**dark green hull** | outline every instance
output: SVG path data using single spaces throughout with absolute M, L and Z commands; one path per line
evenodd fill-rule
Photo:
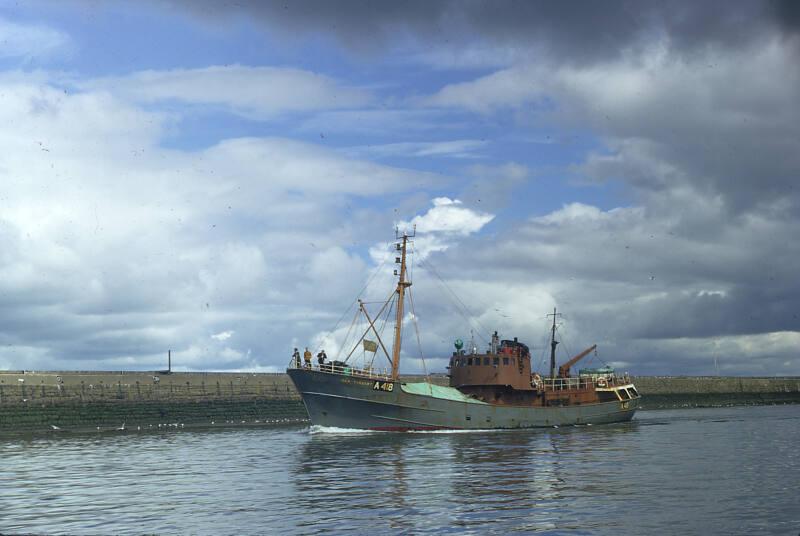
M 566 406 L 539 407 L 495 405 L 474 400 L 454 400 L 433 396 L 405 392 L 401 382 L 391 382 L 306 369 L 288 369 L 288 373 L 301 395 L 313 425 L 342 428 L 401 431 L 412 430 L 459 429 L 504 429 L 545 427 L 623 422 L 631 420 L 639 404 L 639 399 Z

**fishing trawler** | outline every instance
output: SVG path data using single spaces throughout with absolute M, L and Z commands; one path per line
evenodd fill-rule
M 478 353 L 474 344 L 468 353 L 459 340 L 449 361 L 449 387 L 429 382 L 403 382 L 399 376 L 402 329 L 405 295 L 411 284 L 407 276 L 407 248 L 415 233 L 397 233 L 396 256 L 398 282 L 390 297 L 377 314 L 370 316 L 364 302 L 358 299 L 359 309 L 369 323 L 356 344 L 377 354 L 378 346 L 392 365 L 389 371 L 378 371 L 370 365 L 356 366 L 348 361 L 353 351 L 344 359 L 316 365 L 294 361 L 286 371 L 300 394 L 313 425 L 342 428 L 396 431 L 451 429 L 497 429 L 599 424 L 630 421 L 639 405 L 640 395 L 627 375 L 618 376 L 610 367 L 580 370 L 576 377 L 571 374 L 571 368 L 597 348 L 592 346 L 563 363 L 556 373 L 556 324 L 557 310 L 553 312 L 549 376 L 543 376 L 532 370 L 530 348 L 517 340 L 501 340 L 495 331 L 486 353 Z M 394 339 L 390 356 L 375 324 L 390 302 L 395 306 Z

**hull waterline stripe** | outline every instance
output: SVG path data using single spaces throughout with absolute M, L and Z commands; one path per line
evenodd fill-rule
M 403 422 L 426 427 L 426 428 L 447 429 L 461 429 L 456 427 L 445 427 L 441 425 L 437 425 L 433 424 L 416 421 L 405 419 L 391 417 L 380 415 L 376 415 L 374 414 L 370 417 L 381 419 L 399 422 Z
M 353 397 L 326 393 L 306 391 L 302 391 L 301 395 L 313 395 L 336 398 L 355 401 L 392 406 L 393 407 L 398 407 L 408 409 L 441 413 L 446 413 L 446 411 L 444 410 L 405 405 L 400 403 L 379 401 Z
M 370 403 L 379 404 L 409 409 L 441 413 L 447 413 L 447 411 L 438 409 L 420 407 L 390 402 L 379 401 L 333 394 L 308 391 L 299 391 L 303 395 L 314 395 Z M 501 405 L 487 404 L 488 406 L 496 408 L 521 409 L 523 410 L 534 409 L 538 411 L 546 410 L 551 407 L 541 406 L 523 406 Z M 583 404 L 575 407 L 590 408 L 594 406 L 617 404 L 619 400 L 596 402 L 587 404 Z M 631 402 L 641 399 L 641 396 L 625 401 Z M 428 398 L 422 395 L 410 394 L 408 396 Z M 448 401 L 455 404 L 466 404 L 462 402 Z M 631 410 L 627 409 L 617 413 L 624 413 Z M 631 408 L 634 410 L 639 408 Z

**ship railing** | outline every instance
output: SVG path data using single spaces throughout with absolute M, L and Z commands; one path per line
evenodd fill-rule
M 600 387 L 615 387 L 630 384 L 630 378 L 627 374 L 619 377 L 615 375 L 574 377 L 564 378 L 544 378 L 541 380 L 545 389 L 550 390 L 582 389 Z
M 599 376 L 594 379 L 595 383 L 603 383 L 603 381 L 610 387 L 625 385 L 632 383 L 629 375 L 626 372 L 624 375 L 618 376 L 614 374 L 611 374 L 603 376 Z
M 320 365 L 314 365 L 307 367 L 290 365 L 290 368 L 296 368 L 310 370 L 315 370 L 321 372 L 367 379 L 385 381 L 391 381 L 391 375 L 384 369 L 378 369 L 371 367 L 357 367 L 355 366 L 330 363 L 325 363 Z
M 546 378 L 542 380 L 545 390 L 562 390 L 584 388 L 590 387 L 593 383 L 590 379 L 577 377 L 575 378 Z

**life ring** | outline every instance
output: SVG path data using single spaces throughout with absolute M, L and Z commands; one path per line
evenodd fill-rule
M 532 378 L 531 384 L 532 386 L 533 387 L 537 389 L 541 388 L 542 384 L 541 377 L 538 373 L 535 373 Z
M 605 377 L 600 377 L 599 379 L 598 377 L 597 383 L 598 387 L 604 388 L 608 385 L 607 381 Z

